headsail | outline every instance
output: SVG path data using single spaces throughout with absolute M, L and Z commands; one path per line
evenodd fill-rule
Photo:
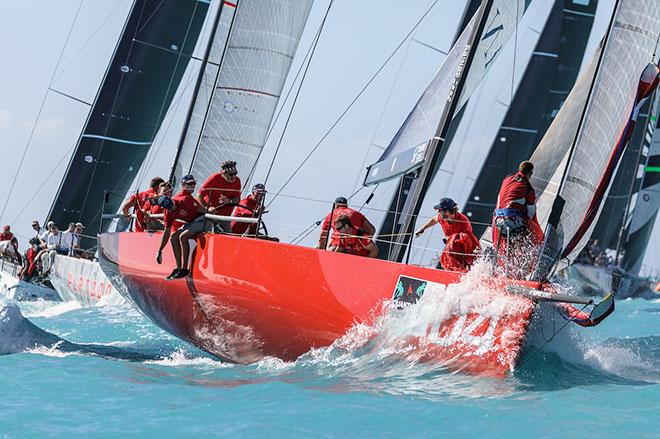
M 278 101 L 310 11 L 313 0 L 237 0 L 235 17 L 220 19 L 209 60 L 203 72 L 202 86 L 194 101 L 190 122 L 183 135 L 178 159 L 174 166 L 173 175 L 178 181 L 183 174 L 191 173 L 202 180 L 219 170 L 219 163 L 230 158 L 237 162 L 241 175 L 248 176 L 255 165 L 265 141 Z
M 112 192 L 107 209 L 116 211 L 140 167 L 163 120 L 195 47 L 208 7 L 208 1 L 188 0 L 167 1 L 157 0 L 136 0 L 98 93 L 92 109 L 49 214 L 49 218 L 61 226 L 78 221 L 85 223 L 90 231 L 97 230 L 100 219 L 101 204 L 104 191 Z
M 485 224 L 490 223 L 494 211 L 499 189 L 498 183 L 515 170 L 518 164 L 530 156 L 547 130 L 569 93 L 577 78 L 591 31 L 598 2 L 593 0 L 586 5 L 580 5 L 570 0 L 557 0 L 554 5 L 533 52 L 524 74 L 498 132 L 494 138 L 486 159 L 466 201 L 455 200 L 464 207 L 473 224 L 474 233 L 479 236 L 486 230 Z
M 449 120 L 457 113 L 471 95 L 504 45 L 508 40 L 524 12 L 528 3 L 523 0 L 488 0 L 483 3 L 454 45 L 436 74 L 378 161 L 369 167 L 364 184 L 371 185 L 398 177 L 424 165 L 426 151 L 438 128 L 438 121 L 444 118 L 455 97 L 455 89 L 462 75 L 464 82 L 455 109 Z M 468 53 L 472 52 L 472 46 L 476 43 L 474 58 L 465 74 L 463 73 Z M 477 37 L 478 19 L 486 9 L 484 28 Z
M 572 260 L 584 245 L 594 225 L 593 220 L 598 216 L 602 200 L 625 142 L 625 130 L 631 115 L 636 116 L 635 107 L 644 96 L 637 92 L 641 74 L 648 64 L 654 49 L 660 25 L 660 4 L 641 0 L 618 0 L 606 39 L 587 70 L 578 83 L 531 159 L 536 165 L 532 183 L 538 191 L 543 191 L 538 201 L 538 213 L 541 224 L 547 224 L 546 235 L 540 269 L 536 276 L 544 277 L 560 256 Z

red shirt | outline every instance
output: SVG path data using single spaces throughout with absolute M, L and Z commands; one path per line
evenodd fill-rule
M 348 216 L 353 226 L 361 229 L 366 221 L 366 217 L 358 211 L 350 208 L 346 206 L 337 206 L 333 211 L 331 220 L 331 214 L 327 215 L 322 224 L 322 231 L 328 232 L 330 228 L 330 225 L 332 225 L 333 235 L 337 235 L 334 224 L 335 220 L 339 217 L 343 215 Z
M 166 228 L 171 228 L 175 220 L 179 219 L 189 223 L 195 220 L 195 219 L 202 214 L 197 211 L 199 204 L 191 195 L 183 191 L 181 191 L 173 197 L 174 207 L 170 210 L 165 210 L 164 217 L 164 223 Z
M 534 190 L 526 176 L 520 172 L 509 176 L 504 179 L 498 196 L 497 205 L 498 209 L 510 208 L 519 210 L 525 218 L 530 218 L 535 215 L 530 215 L 526 206 L 534 206 L 536 199 Z
M 231 183 L 227 181 L 221 173 L 217 173 L 210 176 L 201 186 L 199 192 L 200 197 L 206 202 L 209 207 L 218 207 L 220 204 L 220 198 L 223 194 L 226 197 L 231 199 L 240 197 L 241 189 L 241 182 L 238 176 Z M 213 212 L 218 215 L 231 215 L 234 206 L 225 206 Z
M 447 270 L 462 272 L 467 272 L 473 263 L 476 257 L 474 254 L 478 247 L 478 240 L 476 245 L 469 233 L 460 232 L 450 236 L 447 242 L 444 250 L 441 256 L 442 267 Z
M 473 231 L 470 221 L 465 215 L 460 212 L 456 212 L 456 218 L 452 220 L 444 220 L 439 213 L 437 219 L 443 230 L 444 234 L 448 239 L 452 236 L 458 233 L 464 233 L 468 235 L 474 247 L 480 247 L 479 241 Z
M 240 201 L 240 205 L 245 206 L 250 209 L 248 209 L 238 206 L 234 209 L 233 216 L 238 217 L 253 217 L 257 216 L 253 212 L 257 207 L 257 199 L 251 194 Z M 231 232 L 237 234 L 243 234 L 249 229 L 249 234 L 255 234 L 256 232 L 257 225 L 233 221 L 231 223 Z
M 346 253 L 361 256 L 369 256 L 369 252 L 367 246 L 373 241 L 369 238 L 358 236 L 358 227 L 352 227 L 352 229 L 346 234 L 354 236 L 343 236 L 338 233 L 333 234 L 333 240 L 332 245 L 346 250 Z
M 33 247 L 31 247 L 26 251 L 28 269 L 28 273 L 30 276 L 34 272 L 35 266 L 35 260 L 36 256 L 38 253 L 38 251 L 33 249 Z
M 13 233 L 11 232 L 2 232 L 4 233 L 0 233 L 0 241 L 9 241 L 13 239 L 14 237 Z
M 146 226 L 146 222 L 142 211 L 149 211 L 148 207 L 150 204 L 150 199 L 158 196 L 157 191 L 152 188 L 146 190 L 138 193 L 133 193 L 129 199 L 128 203 L 132 203 L 136 217 L 135 224 L 135 230 L 139 232 L 144 231 Z

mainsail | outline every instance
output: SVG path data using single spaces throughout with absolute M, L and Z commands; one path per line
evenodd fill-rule
M 624 248 L 622 267 L 628 273 L 632 275 L 638 275 L 648 246 L 660 206 L 660 119 L 658 115 L 660 111 L 660 93 L 656 92 L 657 98 L 643 137 L 643 149 L 648 148 L 648 155 L 645 163 L 641 188 L 638 194 L 628 229 L 628 233 Z
M 62 226 L 70 222 L 83 222 L 93 232 L 98 228 L 104 191 L 111 192 L 106 209 L 113 212 L 119 208 L 155 137 L 192 55 L 208 9 L 208 1 L 194 0 L 136 0 L 128 19 L 77 145 L 49 214 L 49 219 Z
M 486 159 L 465 204 L 465 210 L 473 223 L 474 232 L 479 236 L 486 230 L 485 224 L 490 223 L 495 206 L 499 188 L 498 183 L 515 170 L 520 162 L 530 156 L 550 125 L 576 81 L 591 31 L 598 2 L 593 0 L 586 5 L 577 4 L 571 0 L 557 0 L 554 5 L 520 83 L 498 133 L 494 138 Z
M 208 60 L 201 73 L 201 85 L 194 101 L 188 125 L 181 140 L 179 154 L 173 169 L 173 178 L 179 182 L 182 175 L 192 172 L 200 181 L 219 170 L 220 162 L 230 159 L 235 160 L 242 176 L 250 175 L 263 147 L 278 101 L 310 11 L 313 0 L 237 0 L 234 11 L 219 21 Z
M 537 191 L 543 191 L 538 202 L 539 221 L 547 226 L 541 266 L 537 276 L 544 277 L 560 256 L 572 261 L 584 245 L 594 226 L 593 221 L 599 214 L 602 199 L 623 147 L 629 122 L 635 118 L 640 96 L 636 92 L 640 83 L 640 75 L 648 65 L 654 50 L 660 28 L 660 4 L 643 0 L 618 0 L 608 33 L 586 72 L 582 76 L 531 159 L 536 166 L 532 183 Z

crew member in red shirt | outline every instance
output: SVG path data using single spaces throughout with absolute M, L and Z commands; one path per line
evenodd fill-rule
M 151 181 L 148 189 L 144 191 L 132 194 L 128 201 L 122 206 L 123 215 L 129 218 L 131 215 L 130 210 L 132 209 L 136 217 L 135 220 L 135 231 L 140 232 L 150 228 L 149 220 L 145 218 L 144 213 L 148 210 L 144 208 L 150 199 L 158 198 L 158 193 L 159 185 L 165 181 L 160 177 L 154 177 Z
M 208 208 L 208 213 L 217 215 L 230 216 L 235 206 L 240 201 L 241 187 L 241 181 L 237 174 L 236 161 L 226 161 L 221 164 L 221 171 L 210 176 L 201 186 L 196 200 L 203 206 Z M 226 233 L 231 230 L 230 221 L 216 223 L 221 230 Z
M 442 267 L 447 270 L 467 272 L 473 263 L 476 257 L 475 252 L 481 249 L 478 238 L 474 235 L 470 221 L 465 215 L 458 211 L 457 203 L 452 198 L 443 198 L 433 207 L 438 211 L 437 215 L 429 219 L 420 229 L 415 232 L 415 236 L 419 237 L 429 228 L 439 223 L 445 236 L 443 240 L 445 247 L 440 259 Z
M 332 223 L 333 237 L 331 241 L 331 246 L 336 244 L 334 236 L 338 235 L 335 226 L 335 220 L 341 216 L 347 216 L 350 220 L 352 226 L 363 231 L 364 236 L 373 236 L 375 232 L 375 228 L 362 213 L 347 206 L 348 202 L 345 197 L 339 197 L 335 199 L 332 212 L 326 216 L 322 223 L 322 226 L 317 248 L 324 249 L 327 247 L 327 237 Z
M 542 244 L 544 235 L 536 216 L 536 199 L 535 192 L 529 180 L 533 174 L 534 165 L 528 161 L 522 161 L 518 168 L 518 172 L 505 178 L 502 183 L 493 218 L 492 234 L 493 242 L 498 255 L 507 255 L 512 260 L 511 267 L 517 273 L 508 273 L 518 277 L 523 277 L 530 272 L 535 264 L 535 253 L 538 246 Z
M 263 206 L 262 201 L 265 194 L 265 186 L 260 183 L 253 185 L 251 194 L 241 200 L 238 206 L 233 210 L 233 216 L 236 217 L 254 218 L 258 217 Z M 246 234 L 251 235 L 256 235 L 258 225 L 234 221 L 231 221 L 231 231 L 233 234 L 242 235 Z
M 190 249 L 188 240 L 193 238 L 197 235 L 206 231 L 207 225 L 205 216 L 206 210 L 193 196 L 196 184 L 195 178 L 191 175 L 185 175 L 182 180 L 182 190 L 172 198 L 165 196 L 159 196 L 158 203 L 164 210 L 164 224 L 165 228 L 157 255 L 157 263 L 162 263 L 162 251 L 166 245 L 169 238 L 175 258 L 176 266 L 170 275 L 165 278 L 169 280 L 183 278 L 189 274 L 188 263 Z M 186 223 L 172 234 L 171 230 L 173 225 L 176 220 L 181 220 Z
M 351 219 L 348 215 L 340 215 L 333 224 L 334 229 L 332 242 L 328 250 L 332 251 L 373 258 L 378 257 L 378 249 L 371 238 L 365 235 L 365 231 L 354 226 Z

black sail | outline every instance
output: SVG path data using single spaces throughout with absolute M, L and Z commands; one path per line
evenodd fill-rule
M 555 3 L 518 88 L 498 133 L 494 139 L 486 160 L 465 205 L 465 211 L 472 221 L 474 230 L 478 237 L 482 235 L 491 220 L 499 190 L 499 183 L 516 169 L 519 162 L 528 158 L 544 135 L 576 81 L 591 31 L 598 1 L 592 1 L 585 5 L 581 5 L 571 0 L 560 0 Z
M 130 13 L 111 61 L 49 214 L 48 219 L 63 227 L 70 222 L 82 222 L 94 234 L 98 229 L 104 192 L 111 192 L 105 211 L 113 212 L 118 210 L 156 135 L 191 58 L 209 7 L 209 1 L 193 0 L 136 0 Z

